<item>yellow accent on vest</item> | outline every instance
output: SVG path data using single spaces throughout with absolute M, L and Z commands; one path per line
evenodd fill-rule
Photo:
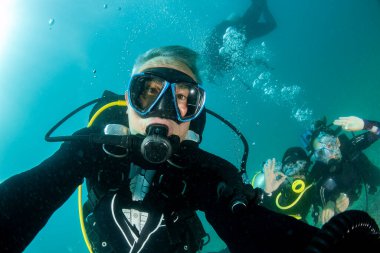
M 255 188 L 254 183 L 255 180 L 257 176 L 261 173 L 263 172 L 260 171 L 256 173 L 253 177 L 251 183 L 252 187 Z
M 304 181 L 303 183 L 303 188 L 301 187 L 300 189 L 296 189 L 296 191 L 293 190 L 293 188 L 294 182 L 292 185 L 292 189 L 295 193 L 299 193 L 299 195 L 296 199 L 295 201 L 294 201 L 290 204 L 286 206 L 281 206 L 279 202 L 279 200 L 282 194 L 281 191 L 276 197 L 276 205 L 279 209 L 284 210 L 290 209 L 291 208 L 295 205 L 296 205 L 303 195 L 313 184 L 310 185 L 306 187 L 305 186 Z M 298 191 L 301 189 L 302 189 L 302 191 Z M 297 179 L 295 182 L 298 181 Z M 296 188 L 295 186 L 294 188 Z
M 297 219 L 297 220 L 301 220 L 302 218 L 303 217 L 298 214 L 290 214 L 287 216 L 290 216 Z

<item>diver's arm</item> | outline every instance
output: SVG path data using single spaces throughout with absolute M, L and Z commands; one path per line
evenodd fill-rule
M 344 130 L 349 131 L 354 131 L 367 130 L 378 136 L 380 136 L 380 122 L 369 120 L 364 119 L 354 116 L 351 116 L 347 117 L 340 117 L 337 119 L 333 121 L 334 125 L 341 126 Z
M 223 159 L 219 157 L 205 151 L 198 149 L 195 154 L 198 159 L 198 164 L 203 164 L 202 168 L 206 170 L 213 175 L 216 180 L 219 181 L 219 194 L 230 199 L 231 208 L 234 208 L 234 204 L 241 204 L 246 205 L 247 200 L 244 194 L 244 184 L 241 175 L 238 170 L 234 165 Z
M 336 125 L 342 127 L 344 130 L 353 132 L 363 130 L 368 130 L 368 132 L 358 135 L 351 139 L 351 150 L 348 152 L 356 152 L 361 151 L 367 148 L 376 141 L 380 138 L 380 123 L 375 121 L 366 120 L 355 116 L 350 116 L 348 117 L 340 117 L 332 122 Z
M 351 141 L 351 143 L 355 151 L 361 151 L 369 147 L 370 146 L 380 138 L 380 136 L 375 134 L 372 132 L 369 131 L 354 137 Z
M 210 201 L 204 210 L 208 221 L 213 227 L 217 233 L 227 245 L 231 252 L 275 252 L 286 247 L 286 252 L 299 252 L 309 241 L 318 230 L 318 229 L 288 216 L 276 213 L 258 205 L 261 199 L 263 193 L 258 189 L 253 189 L 251 185 L 243 185 L 243 193 L 248 201 L 247 207 L 239 212 L 232 212 L 231 207 L 231 198 L 220 198 L 215 202 Z M 222 159 L 211 159 L 212 163 L 219 164 L 219 168 L 222 169 L 226 167 L 230 167 L 227 162 Z M 208 181 L 213 182 L 214 178 L 208 179 Z M 206 194 L 213 190 L 209 188 L 210 190 Z
M 369 131 L 373 133 L 378 136 L 379 139 L 380 137 L 380 122 L 374 121 L 363 119 L 364 123 L 364 129 Z
M 84 177 L 92 167 L 90 166 L 89 161 L 83 160 L 83 155 L 88 151 L 70 143 L 64 143 L 56 153 L 36 167 L 12 177 L 0 184 L 0 227 L 1 231 L 0 244 L 0 252 L 19 252 L 23 251 L 47 222 L 51 216 L 71 195 L 75 191 L 76 187 L 82 183 Z
M 238 214 L 232 214 L 228 207 L 228 203 L 219 202 L 213 207 L 206 211 L 206 217 L 208 221 L 212 226 L 220 237 L 227 245 L 231 252 L 301 252 L 310 241 L 319 229 L 308 225 L 291 217 L 271 211 L 263 207 L 253 204 L 248 205 L 246 211 Z

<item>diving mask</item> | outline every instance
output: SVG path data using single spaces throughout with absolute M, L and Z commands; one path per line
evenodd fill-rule
M 282 168 L 282 172 L 288 177 L 296 175 L 301 173 L 305 170 L 307 162 L 304 160 L 297 160 L 297 161 L 284 164 Z
M 313 156 L 316 161 L 319 161 L 324 163 L 327 164 L 333 159 L 339 161 L 341 160 L 342 156 L 340 149 L 340 143 L 338 137 L 337 137 L 321 132 L 316 139 L 314 143 L 314 152 Z
M 128 85 L 128 96 L 129 104 L 142 118 L 153 117 L 158 117 L 171 119 L 179 123 L 190 121 L 194 119 L 200 114 L 204 107 L 206 94 L 203 88 L 189 76 L 182 72 L 174 69 L 161 67 L 163 68 L 150 68 L 141 73 L 136 74 L 132 76 Z

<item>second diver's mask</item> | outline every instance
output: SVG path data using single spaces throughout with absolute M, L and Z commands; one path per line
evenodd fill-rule
M 338 137 L 333 136 L 328 134 L 324 132 L 320 132 L 318 136 L 315 140 L 313 145 L 314 149 L 314 151 L 313 158 L 317 161 L 327 164 L 331 163 L 331 161 L 340 161 L 342 157 L 342 155 L 340 149 L 340 143 Z
M 306 168 L 306 166 L 307 162 L 304 160 L 298 160 L 296 161 L 287 163 L 282 166 L 282 172 L 288 177 L 290 177 L 296 175 L 302 174 Z
M 127 89 L 129 104 L 142 118 L 155 117 L 170 119 L 178 123 L 190 121 L 194 119 L 200 114 L 204 107 L 206 94 L 203 88 L 189 76 L 182 72 L 174 69 L 161 67 L 159 68 L 151 68 L 144 70 L 144 72 L 133 75 L 130 80 Z

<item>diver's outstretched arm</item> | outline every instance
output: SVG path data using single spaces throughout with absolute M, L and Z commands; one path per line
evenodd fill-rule
M 274 212 L 256 204 L 251 204 L 242 212 L 238 214 L 233 214 L 227 206 L 221 201 L 206 211 L 206 217 L 209 222 L 223 241 L 225 242 L 232 253 L 239 252 L 239 253 L 252 252 L 301 252 L 309 243 L 313 237 L 319 230 L 318 228 L 308 225 L 289 216 Z
M 333 122 L 334 125 L 341 126 L 344 130 L 353 132 L 363 130 L 368 130 L 368 132 L 359 135 L 354 137 L 351 141 L 352 144 L 355 148 L 355 150 L 359 151 L 363 150 L 367 148 L 380 138 L 380 122 L 373 121 L 362 119 L 358 117 L 354 116 L 350 116 L 348 117 L 340 117 Z
M 22 252 L 44 226 L 55 210 L 59 208 L 71 195 L 84 178 L 77 174 L 76 166 L 71 161 L 70 156 L 61 150 L 66 148 L 65 143 L 59 151 L 39 165 L 27 171 L 14 176 L 3 182 L 0 186 L 0 225 L 1 229 L 0 248 L 0 252 Z
M 49 158 L 37 166 L 29 170 L 14 176 L 8 179 L 0 184 L 0 252 L 22 252 L 29 244 L 48 221 L 51 216 L 72 194 L 78 186 L 82 183 L 85 176 L 89 176 L 93 170 L 93 162 L 99 162 L 100 157 L 89 144 L 73 143 L 68 142 L 62 144 L 59 150 Z M 97 149 L 101 152 L 101 146 Z
M 380 122 L 363 119 L 355 116 L 350 116 L 348 117 L 340 117 L 337 119 L 333 121 L 334 125 L 341 126 L 344 130 L 349 131 L 354 131 L 367 130 L 375 134 L 380 136 Z

